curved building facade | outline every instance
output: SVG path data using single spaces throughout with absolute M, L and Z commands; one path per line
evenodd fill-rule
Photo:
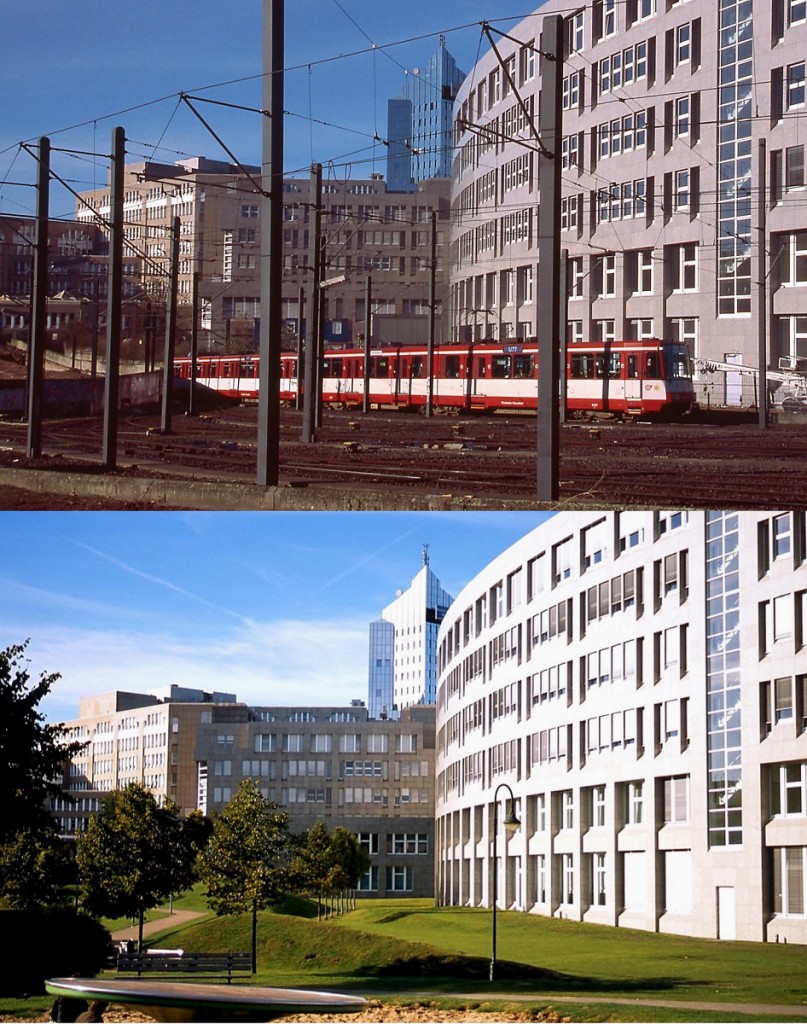
M 523 338 L 537 333 L 539 153 L 544 142 L 562 164 L 561 246 L 568 254 L 568 337 L 600 341 L 656 336 L 687 342 L 693 357 L 757 367 L 760 332 L 768 338 L 768 364 L 777 369 L 807 355 L 807 204 L 805 200 L 805 54 L 807 50 L 807 7 L 803 0 L 603 0 L 578 6 L 551 0 L 507 32 L 466 77 L 455 104 L 451 270 L 451 323 L 455 340 Z M 563 15 L 565 27 L 561 140 L 540 140 L 540 39 L 544 16 Z
M 807 647 L 807 536 L 804 512 L 632 512 L 560 513 L 503 553 L 461 591 L 440 629 L 438 655 L 436 830 L 436 895 L 446 905 L 490 906 L 495 832 L 498 906 L 600 924 L 715 938 L 807 942 Z M 507 834 L 502 823 L 511 791 L 521 826 Z

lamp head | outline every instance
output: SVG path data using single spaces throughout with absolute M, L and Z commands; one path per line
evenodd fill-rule
M 514 801 L 510 800 L 508 803 L 508 809 L 507 814 L 503 822 L 504 827 L 510 834 L 519 828 L 521 823 L 514 810 Z

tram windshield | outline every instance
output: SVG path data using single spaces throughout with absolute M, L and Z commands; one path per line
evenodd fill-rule
M 689 356 L 687 348 L 683 345 L 673 345 L 665 347 L 664 352 L 664 359 L 667 379 L 688 379 L 691 377 Z

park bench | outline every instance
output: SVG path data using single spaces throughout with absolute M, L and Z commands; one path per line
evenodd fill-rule
M 138 977 L 145 973 L 158 973 L 170 975 L 186 974 L 191 975 L 200 973 L 226 975 L 228 985 L 234 976 L 241 976 L 251 973 L 252 959 L 250 952 L 210 953 L 184 953 L 119 953 L 116 966 L 118 973 L 136 973 Z

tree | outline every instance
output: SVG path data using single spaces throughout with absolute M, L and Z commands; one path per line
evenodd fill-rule
M 66 905 L 68 901 L 67 888 L 75 879 L 75 867 L 69 846 L 57 833 L 55 827 L 51 830 L 43 829 L 23 829 L 0 844 L 0 892 L 11 907 L 22 910 L 35 910 Z
M 62 794 L 61 783 L 64 765 L 87 745 L 81 742 L 63 742 L 65 732 L 63 724 L 47 724 L 38 706 L 59 678 L 59 674 L 42 674 L 38 683 L 32 685 L 26 665 L 23 661 L 28 641 L 21 645 L 11 646 L 0 652 L 0 754 L 4 769 L 0 776 L 0 807 L 4 808 L 0 820 L 0 844 L 27 830 L 51 832 L 55 826 L 45 806 L 46 798 Z
M 140 949 L 145 912 L 159 905 L 175 893 L 184 891 L 193 883 L 200 825 L 195 821 L 188 825 L 180 818 L 177 806 L 170 802 L 159 804 L 151 792 L 139 784 L 133 783 L 104 797 L 99 813 L 90 819 L 87 830 L 77 835 L 77 861 L 82 902 L 87 910 L 100 916 L 126 916 L 138 919 Z
M 252 972 L 257 971 L 257 912 L 275 904 L 283 894 L 288 875 L 287 863 L 289 844 L 288 815 L 275 804 L 263 798 L 256 783 L 245 778 L 226 808 L 214 818 L 213 832 L 199 863 L 200 874 L 207 887 L 207 902 L 219 916 L 252 911 Z
M 0 777 L 0 868 L 0 895 L 13 907 L 28 909 L 58 904 L 61 887 L 69 876 L 67 851 L 59 837 L 56 823 L 47 810 L 46 800 L 62 793 L 61 783 L 65 764 L 85 747 L 83 742 L 64 742 L 65 730 L 62 724 L 48 725 L 38 706 L 59 678 L 58 674 L 42 674 L 38 683 L 32 683 L 24 660 L 27 642 L 0 650 L 0 761 L 4 765 Z
M 316 896 L 318 920 L 322 915 L 322 903 L 325 898 L 355 887 L 363 874 L 368 870 L 370 863 L 368 855 L 355 836 L 342 826 L 337 826 L 330 835 L 324 821 L 318 821 L 301 839 L 299 850 L 292 862 L 292 876 L 294 885 L 299 891 Z

